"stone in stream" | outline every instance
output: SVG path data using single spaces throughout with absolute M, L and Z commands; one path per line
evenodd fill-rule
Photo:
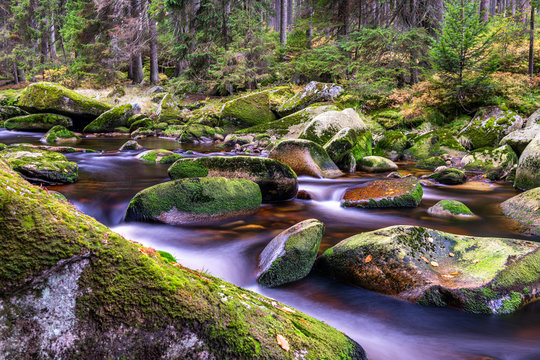
M 503 202 L 501 206 L 503 214 L 517 222 L 522 230 L 533 235 L 540 236 L 540 187 L 536 187 L 536 188 L 526 191 Z
M 433 216 L 440 217 L 451 217 L 460 219 L 473 218 L 474 216 L 473 212 L 463 203 L 455 200 L 441 200 L 433 206 L 428 209 L 428 213 Z
M 117 106 L 102 114 L 85 127 L 83 131 L 85 133 L 99 133 L 112 132 L 119 128 L 128 126 L 128 119 L 137 114 L 141 111 L 140 105 L 136 104 L 126 104 L 124 105 Z
M 499 145 L 509 145 L 514 151 L 517 155 L 521 155 L 528 144 L 533 140 L 536 135 L 540 133 L 540 124 L 534 124 L 533 126 L 518 130 L 512 132 L 504 137 L 501 141 Z
M 250 156 L 209 156 L 211 157 L 189 158 L 181 159 L 175 162 L 169 169 L 169 175 L 173 180 L 176 179 L 196 177 L 213 177 L 240 178 L 250 180 L 258 184 L 261 190 L 263 202 L 267 202 L 288 200 L 295 197 L 298 189 L 298 181 L 296 175 L 290 167 L 275 160 L 266 158 Z
M 314 263 L 320 246 L 325 227 L 323 223 L 316 219 L 310 219 L 301 222 L 287 229 L 279 234 L 274 238 L 270 242 L 263 250 L 260 255 L 257 273 L 258 282 L 263 286 L 270 287 L 275 287 L 302 279 L 309 274 Z
M 49 144 L 67 144 L 65 143 L 71 144 L 76 143 L 81 139 L 71 131 L 60 125 L 57 125 L 49 130 L 39 141 Z
M 3 149 L 0 153 L 0 161 L 3 160 L 15 171 L 19 173 L 27 180 L 37 183 L 47 183 L 51 184 L 62 183 L 72 183 L 78 180 L 78 165 L 73 162 L 67 161 L 64 155 L 56 152 L 29 148 L 20 146 L 14 146 Z
M 383 157 L 377 156 L 367 156 L 360 159 L 357 163 L 357 169 L 362 171 L 369 172 L 388 172 L 393 171 L 398 169 L 398 166 L 392 161 Z
M 165 122 L 171 124 L 178 122 L 183 116 L 183 111 L 179 108 L 178 103 L 175 97 L 171 94 L 166 94 L 162 99 L 155 114 L 159 117 L 159 122 Z
M 438 168 L 442 166 L 446 166 L 447 164 L 445 160 L 445 159 L 440 156 L 434 156 L 436 157 L 432 157 L 424 159 L 423 159 L 417 162 L 416 167 L 422 169 L 429 169 L 433 170 Z
M 382 156 L 388 158 L 394 161 L 400 160 L 403 155 L 403 153 L 407 146 L 407 138 L 402 131 L 396 130 L 385 132 L 382 138 L 378 140 L 373 151 L 373 155 Z
M 331 139 L 341 130 L 347 128 L 351 129 L 359 133 L 362 132 L 368 131 L 367 127 L 364 122 L 355 110 L 351 108 L 349 108 L 342 111 L 326 111 L 317 116 L 307 124 L 299 138 L 313 141 L 320 145 L 324 145 Z
M 371 181 L 360 187 L 348 189 L 345 193 L 341 202 L 341 206 L 348 207 L 371 208 L 404 207 L 415 207 L 419 205 L 422 199 L 423 193 L 422 187 L 417 179 L 413 177 L 407 177 L 407 178 L 375 180 Z
M 275 116 L 270 107 L 269 93 L 264 91 L 246 95 L 230 101 L 224 104 L 221 110 L 221 117 L 230 121 L 233 121 L 235 124 L 245 128 L 246 127 L 267 123 L 275 120 Z
M 434 180 L 442 184 L 449 185 L 457 185 L 465 183 L 467 179 L 466 174 L 462 170 L 453 168 L 444 168 L 439 171 L 437 171 L 432 174 L 427 176 L 427 178 Z
M 130 201 L 126 214 L 126 221 L 148 221 L 159 222 L 174 225 L 193 225 L 219 223 L 224 221 L 254 214 L 258 211 L 262 201 L 262 196 L 259 186 L 250 180 L 240 179 L 228 179 L 221 177 L 202 177 L 177 180 L 167 182 L 150 187 L 141 191 Z
M 539 299 L 540 273 L 540 245 L 533 242 L 514 239 L 478 237 L 451 234 L 422 227 L 398 225 L 356 235 L 342 241 L 322 254 L 318 262 L 318 268 L 325 273 L 369 290 L 391 295 L 424 305 L 460 308 L 470 312 L 481 313 L 508 314 L 516 311 L 526 304 Z
M 269 158 L 273 159 L 290 166 L 297 175 L 304 175 L 319 178 L 334 178 L 344 175 L 330 158 L 324 149 L 319 145 L 308 140 L 296 139 L 298 140 L 284 140 L 278 143 L 269 153 Z
M 6 129 L 11 130 L 36 131 L 46 131 L 58 125 L 63 126 L 68 128 L 73 126 L 72 120 L 65 116 L 47 113 L 43 113 L 39 114 L 36 114 L 14 117 L 7 120 L 4 125 Z
M 328 141 L 324 146 L 324 148 L 330 157 L 342 171 L 349 172 L 355 172 L 357 161 L 365 156 L 371 155 L 372 149 L 372 136 L 370 130 L 362 131 L 357 131 L 350 128 L 343 128 Z
M 120 151 L 139 150 L 143 149 L 143 145 L 142 147 L 137 141 L 133 140 L 130 140 L 125 143 L 119 148 Z
M 15 117 L 21 116 L 28 115 L 28 112 L 25 111 L 18 107 L 14 106 L 0 106 L 0 125 L 2 120 L 6 120 Z
M 467 171 L 479 171 L 484 173 L 486 177 L 492 180 L 497 180 L 506 178 L 511 172 L 514 167 L 518 162 L 518 158 L 510 146 L 504 145 L 495 149 L 491 148 L 483 148 L 472 151 L 470 154 L 462 158 L 461 164 Z
M 416 161 L 445 154 L 452 157 L 462 156 L 466 154 L 465 148 L 462 146 L 450 130 L 436 130 L 425 134 L 415 136 L 410 139 L 412 146 L 404 150 L 403 157 L 406 160 Z
M 527 145 L 520 158 L 517 168 L 514 186 L 520 189 L 526 190 L 535 188 L 540 186 L 540 133 L 538 133 L 534 139 Z
M 343 93 L 344 89 L 336 84 L 325 83 L 321 83 L 314 81 L 309 83 L 293 97 L 283 103 L 277 111 L 277 113 L 281 118 L 303 109 L 312 104 L 319 102 L 324 102 L 333 100 Z
M 127 240 L 90 217 L 78 211 L 73 205 L 59 200 L 38 187 L 30 185 L 0 161 L 0 256 L 0 277 L 2 338 L 0 352 L 5 359 L 24 359 L 31 355 L 40 359 L 128 359 L 284 359 L 290 356 L 299 358 L 365 360 L 366 356 L 360 345 L 328 325 L 284 304 L 199 271 L 189 269 L 179 264 L 169 255 Z M 276 341 L 276 333 L 285 338 L 291 348 L 288 353 Z
M 137 158 L 143 161 L 154 163 L 167 164 L 171 164 L 184 157 L 181 155 L 171 151 L 163 149 L 156 149 L 154 150 L 148 150 L 141 153 L 137 155 Z

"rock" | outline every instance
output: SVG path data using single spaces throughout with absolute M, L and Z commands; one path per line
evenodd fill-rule
M 291 167 L 294 172 L 298 175 L 304 175 L 319 178 L 333 178 L 341 176 L 343 174 L 321 146 L 308 140 L 301 140 L 285 140 L 278 143 L 269 153 L 269 158 L 276 160 Z
M 475 216 L 474 215 L 471 210 L 464 204 L 458 201 L 454 200 L 441 200 L 433 206 L 428 209 L 428 213 L 433 216 L 440 217 L 470 218 Z
M 520 157 L 517 168 L 514 186 L 520 189 L 525 190 L 531 189 L 540 186 L 540 132 L 527 146 Z
M 37 358 L 68 359 L 98 358 L 103 359 L 150 359 L 281 359 L 289 355 L 319 359 L 366 359 L 363 349 L 344 334 L 297 310 L 282 311 L 287 305 L 241 288 L 200 271 L 195 271 L 174 263 L 160 252 L 126 240 L 68 203 L 57 200 L 43 189 L 30 185 L 0 163 L 0 241 L 0 277 L 2 338 L 0 350 L 5 359 L 25 359 L 30 354 Z M 287 354 L 276 341 L 276 328 L 291 346 Z
M 122 97 L 126 95 L 125 89 L 122 86 L 118 85 L 117 85 L 108 93 L 107 97 Z
M 232 120 L 235 124 L 245 128 L 246 127 L 267 123 L 275 120 L 275 116 L 271 110 L 269 96 L 268 92 L 258 92 L 241 97 L 230 101 L 224 104 L 221 111 L 221 118 Z
M 427 177 L 430 179 L 432 179 L 442 184 L 451 185 L 457 185 L 462 184 L 466 182 L 467 178 L 466 174 L 461 170 L 453 168 L 444 168 L 443 170 L 437 171 Z
M 159 117 L 159 122 L 166 122 L 171 124 L 178 120 L 183 118 L 183 114 L 178 105 L 177 101 L 172 94 L 166 94 L 162 99 L 155 114 Z
M 447 164 L 445 159 L 439 156 L 434 156 L 436 157 L 431 157 L 424 159 L 421 160 L 417 162 L 416 167 L 422 169 L 436 169 L 441 166 L 446 166 Z
M 540 246 L 533 242 L 514 239 L 488 238 L 457 235 L 415 226 L 394 226 L 360 234 L 346 239 L 324 252 L 319 261 L 320 269 L 326 273 L 367 289 L 394 296 L 424 305 L 459 308 L 476 313 L 492 313 L 501 314 L 512 313 L 529 302 L 538 300 L 537 291 L 540 279 Z
M 67 161 L 64 155 L 56 152 L 27 148 L 26 147 L 14 146 L 0 151 L 0 161 L 3 160 L 15 171 L 19 173 L 27 180 L 37 183 L 46 183 L 50 184 L 63 183 L 74 183 L 78 178 L 78 166 L 76 163 Z
M 387 172 L 397 170 L 398 166 L 392 161 L 383 157 L 377 156 L 367 156 L 360 159 L 357 164 L 357 169 L 362 171 L 371 172 Z
M 344 92 L 343 88 L 335 84 L 323 83 L 313 81 L 306 85 L 304 89 L 299 92 L 294 96 L 281 105 L 277 112 L 280 117 L 286 116 L 301 110 L 312 104 L 319 102 L 332 101 Z
M 388 109 L 383 111 L 379 112 L 374 116 L 374 120 L 382 126 L 387 130 L 394 129 L 402 125 L 403 121 L 403 115 L 397 110 Z
M 25 111 L 18 107 L 14 106 L 0 106 L 0 121 L 9 119 L 15 117 L 21 116 L 28 115 L 28 112 Z
M 143 149 L 143 145 L 142 147 L 137 141 L 133 140 L 130 140 L 125 143 L 119 148 L 120 151 L 139 150 Z
M 372 138 L 370 130 L 362 131 L 357 131 L 350 128 L 344 128 L 332 137 L 324 146 L 324 148 L 330 157 L 342 171 L 349 172 L 355 172 L 357 161 L 366 156 L 371 155 L 372 149 Z
M 342 129 L 349 128 L 355 131 L 360 132 L 367 131 L 367 127 L 358 114 L 354 109 L 349 108 L 343 111 L 327 111 L 317 116 L 307 124 L 299 138 L 313 141 L 321 145 L 325 144 Z
M 458 156 L 465 153 L 465 149 L 452 134 L 452 132 L 448 130 L 437 130 L 416 137 L 412 139 L 413 145 L 404 151 L 404 158 L 407 160 L 411 160 L 415 161 L 424 159 L 435 156 L 446 154 L 450 156 Z
M 469 145 L 471 149 L 477 149 L 487 147 L 493 147 L 497 146 L 503 137 L 514 131 L 522 128 L 524 123 L 523 119 L 517 114 L 508 110 L 504 111 L 495 106 L 480 108 L 474 119 L 458 134 L 466 137 L 469 141 Z
M 295 95 L 289 86 L 281 86 L 265 91 L 269 93 L 270 107 L 272 111 L 276 111 L 289 99 Z
M 203 177 L 204 178 L 191 178 L 171 181 L 153 186 L 140 192 L 131 200 L 127 210 L 126 221 L 152 221 L 175 225 L 192 225 L 218 223 L 228 220 L 251 215 L 258 211 L 262 200 L 261 192 L 259 186 L 250 180 Z
M 536 135 L 540 133 L 540 124 L 536 124 L 536 125 L 519 130 L 514 131 L 504 137 L 501 141 L 499 145 L 509 145 L 514 151 L 518 155 L 522 154 L 527 145 L 533 140 Z
M 148 150 L 141 153 L 136 157 L 139 159 L 147 162 L 165 164 L 171 164 L 184 157 L 178 154 L 168 150 L 160 149 L 156 149 L 154 150 Z
M 385 132 L 382 138 L 377 142 L 373 151 L 373 155 L 382 156 L 388 158 L 394 161 L 400 160 L 407 146 L 407 139 L 402 131 L 395 130 Z
M 267 287 L 275 287 L 299 280 L 308 275 L 315 261 L 325 228 L 324 224 L 316 219 L 310 219 L 301 222 L 287 229 L 279 234 L 274 238 L 270 242 L 263 250 L 260 255 L 257 273 L 257 278 L 260 285 Z
M 72 127 L 73 123 L 71 119 L 65 116 L 47 113 L 43 113 L 41 114 L 34 114 L 10 118 L 5 123 L 5 128 L 9 130 L 38 131 L 46 131 L 58 125 L 66 127 Z
M 206 142 L 212 142 L 216 132 L 214 128 L 205 125 L 197 124 L 189 124 L 184 127 L 180 136 L 178 140 L 183 143 Z
M 513 168 L 518 162 L 518 157 L 508 145 L 505 145 L 495 149 L 491 148 L 483 148 L 475 150 L 470 153 L 461 160 L 461 164 L 467 171 L 479 171 L 484 173 L 486 177 L 492 180 L 497 180 L 506 178 Z
M 147 91 L 147 94 L 153 94 L 166 93 L 166 90 L 163 88 L 159 86 L 155 86 L 151 88 Z
M 535 111 L 532 115 L 530 115 L 527 121 L 525 126 L 526 128 L 533 127 L 536 125 L 540 124 L 540 107 L 539 109 Z
M 40 82 L 28 86 L 22 93 L 19 99 L 18 106 L 27 111 L 32 112 L 50 112 L 65 115 L 75 119 L 74 127 L 78 129 L 83 128 L 86 124 L 111 108 L 110 106 L 98 101 L 84 96 L 57 84 L 45 82 Z
M 536 188 L 526 191 L 503 202 L 501 206 L 503 214 L 517 222 L 524 231 L 533 235 L 540 236 L 540 187 L 536 187 Z
M 275 160 L 266 158 L 249 156 L 211 156 L 213 157 L 189 158 L 181 159 L 174 163 L 169 169 L 169 175 L 173 180 L 178 179 L 196 177 L 213 177 L 240 178 L 250 180 L 258 184 L 261 190 L 263 202 L 282 201 L 291 199 L 295 197 L 298 189 L 298 183 L 296 175 L 290 167 Z
M 415 207 L 419 205 L 422 199 L 423 193 L 422 187 L 416 178 L 412 177 L 407 178 L 389 179 L 371 181 L 360 187 L 352 188 L 347 190 L 344 195 L 341 204 L 344 207 L 375 208 L 400 207 Z
M 150 129 L 154 128 L 154 122 L 148 118 L 146 117 L 135 121 L 131 124 L 129 128 L 129 132 L 132 133 L 141 128 L 145 128 Z
M 299 190 L 297 193 L 297 199 L 304 200 L 312 200 L 313 198 L 311 194 L 305 190 Z
M 41 138 L 41 142 L 52 144 L 58 144 L 75 143 L 81 139 L 71 131 L 62 126 L 58 125 L 52 128 Z
M 96 133 L 113 132 L 116 128 L 123 127 L 127 126 L 127 122 L 133 115 L 137 114 L 142 110 L 138 104 L 127 104 L 115 107 L 109 110 L 101 115 L 89 124 L 84 128 L 83 132 L 88 133 Z

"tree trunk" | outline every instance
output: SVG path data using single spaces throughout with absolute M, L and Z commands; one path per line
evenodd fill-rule
M 352 4 L 352 0 L 340 0 L 338 7 L 338 15 L 341 25 L 338 32 L 340 36 L 341 35 L 345 36 L 349 34 L 350 32 L 350 15 Z
M 278 32 L 280 31 L 281 13 L 281 0 L 274 0 L 274 10 L 273 25 L 274 31 Z
M 288 6 L 288 0 L 281 0 L 280 22 L 280 40 L 281 44 L 285 45 L 287 42 L 287 34 Z
M 228 44 L 229 44 L 231 40 L 230 37 L 230 31 L 228 21 L 230 16 L 231 10 L 231 0 L 224 0 L 223 5 L 223 15 L 222 30 L 222 34 L 225 47 L 226 48 L 228 48 Z
M 296 0 L 287 0 L 287 29 L 288 31 L 292 30 L 292 28 L 294 20 L 294 1 Z
M 313 34 L 313 0 L 309 0 L 308 9 L 309 22 L 309 26 L 307 30 L 307 39 L 308 37 L 307 44 L 307 48 L 310 49 L 312 48 Z
M 23 68 L 19 68 L 18 66 L 18 76 L 19 82 L 23 83 L 26 82 L 25 72 Z
M 55 32 L 54 13 L 51 13 L 51 23 L 49 31 L 50 31 L 50 47 L 49 45 L 50 51 L 50 58 L 54 60 L 57 56 L 56 43 L 56 36 Z
M 133 82 L 136 84 L 141 84 L 144 79 L 143 65 L 142 58 L 142 54 L 138 54 L 134 55 L 132 59 L 133 67 Z
M 151 18 L 149 19 L 150 25 L 149 23 L 150 35 L 151 38 L 150 43 L 150 81 L 153 85 L 159 83 L 158 55 L 157 44 L 157 32 L 155 19 Z
M 529 55 L 529 64 L 528 68 L 529 72 L 529 75 L 531 79 L 534 77 L 534 41 L 535 21 L 535 8 L 531 3 L 530 24 L 530 34 Z
M 480 10 L 481 19 L 486 22 L 489 20 L 490 8 L 490 0 L 481 0 L 480 3 Z
M 15 84 L 19 84 L 18 70 L 16 62 L 13 62 L 13 72 L 14 82 Z

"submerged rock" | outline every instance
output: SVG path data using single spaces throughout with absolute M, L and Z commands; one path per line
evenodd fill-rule
M 470 209 L 464 204 L 458 201 L 454 200 L 441 200 L 433 206 L 428 209 L 428 213 L 434 216 L 439 217 L 448 217 L 467 218 L 474 217 L 474 215 Z
M 257 92 L 259 93 L 250 94 L 230 101 L 224 104 L 221 111 L 221 117 L 225 119 L 230 119 L 236 122 L 243 127 L 247 127 L 270 122 L 275 120 L 275 116 L 271 110 L 269 96 L 268 92 Z
M 71 119 L 65 116 L 47 113 L 43 113 L 41 114 L 36 114 L 14 117 L 7 120 L 4 125 L 6 129 L 11 130 L 40 131 L 46 131 L 58 125 L 63 126 L 68 128 L 73 126 L 73 123 Z
M 317 116 L 307 124 L 300 136 L 301 139 L 310 140 L 319 144 L 320 145 L 324 145 L 342 129 L 349 128 L 355 131 L 360 132 L 367 131 L 367 127 L 356 111 L 354 109 L 350 108 L 342 111 L 326 111 Z
M 154 163 L 167 164 L 171 164 L 184 157 L 181 155 L 168 150 L 160 149 L 154 150 L 148 150 L 141 153 L 137 156 L 137 158 L 144 161 Z
M 280 117 L 286 116 L 303 109 L 312 104 L 319 102 L 331 101 L 343 93 L 344 89 L 335 84 L 323 83 L 312 81 L 294 96 L 281 105 L 277 112 Z
M 366 356 L 362 348 L 344 334 L 297 310 L 289 309 L 283 304 L 201 272 L 185 268 L 163 253 L 126 240 L 66 202 L 59 201 L 42 189 L 30 185 L 0 163 L 0 244 L 0 275 L 2 340 L 0 344 L 0 353 L 7 359 L 25 359 L 29 354 L 38 359 L 86 359 L 90 357 L 98 359 L 146 358 L 179 359 L 283 359 L 289 356 L 299 358 L 364 360 Z M 289 343 L 289 353 L 282 349 L 276 340 L 276 332 Z
M 394 226 L 361 234 L 346 239 L 324 252 L 319 261 L 320 268 L 326 273 L 365 288 L 425 305 L 460 308 L 475 313 L 492 313 L 501 314 L 512 313 L 529 302 L 538 300 L 538 287 L 540 283 L 540 245 L 533 242 L 512 239 L 476 237 L 457 235 L 415 226 Z
M 398 166 L 392 161 L 383 157 L 377 156 L 367 156 L 360 159 L 357 163 L 357 169 L 362 171 L 369 172 L 388 172 L 393 171 L 398 169 Z
M 269 154 L 269 158 L 276 160 L 291 167 L 294 172 L 298 175 L 305 175 L 320 178 L 333 178 L 341 176 L 343 174 L 321 146 L 308 140 L 285 140 L 280 142 L 273 148 Z
M 527 146 L 519 159 L 519 162 L 517 168 L 514 186 L 520 189 L 527 190 L 540 186 L 540 132 Z
M 517 222 L 524 230 L 526 232 L 539 236 L 540 234 L 540 187 L 536 187 L 536 188 L 526 191 L 503 202 L 501 206 L 503 214 Z
M 142 110 L 138 104 L 127 104 L 115 107 L 102 114 L 84 128 L 83 132 L 88 133 L 98 133 L 111 132 L 118 128 L 128 126 L 128 121 L 133 115 L 137 114 Z
M 309 274 L 314 263 L 320 246 L 325 227 L 323 223 L 316 219 L 310 219 L 301 222 L 293 226 L 282 232 L 272 239 L 260 254 L 257 275 L 258 282 L 262 285 L 268 287 L 274 287 L 302 279 Z
M 265 202 L 289 200 L 295 197 L 298 189 L 298 181 L 296 175 L 290 167 L 275 160 L 266 158 L 249 156 L 210 156 L 212 157 L 190 158 L 180 159 L 169 168 L 169 176 L 174 179 L 197 177 L 214 177 L 237 178 L 248 179 L 258 184 L 261 190 L 262 196 L 262 200 Z
M 259 186 L 250 180 L 240 179 L 233 179 L 204 177 L 176 180 L 156 185 L 141 191 L 130 202 L 126 214 L 126 221 L 152 221 L 175 225 L 193 225 L 217 223 L 244 216 L 248 216 L 257 212 L 261 204 L 262 198 Z
M 415 207 L 419 205 L 422 199 L 423 193 L 422 187 L 416 178 L 409 177 L 407 178 L 377 180 L 371 181 L 360 187 L 352 188 L 347 190 L 344 195 L 341 204 L 345 207 L 374 208 L 399 207 Z
M 451 185 L 457 185 L 462 184 L 466 182 L 467 178 L 466 174 L 461 170 L 453 168 L 445 168 L 432 174 L 427 177 L 430 179 L 432 179 L 442 184 Z
M 50 144 L 71 144 L 75 143 L 81 139 L 71 131 L 62 126 L 55 126 L 48 131 L 41 139 L 41 141 Z
M 518 158 L 510 146 L 505 145 L 495 149 L 491 148 L 484 148 L 475 150 L 461 160 L 461 163 L 467 171 L 479 171 L 484 173 L 486 177 L 492 180 L 497 180 L 506 178 L 513 168 L 518 162 Z

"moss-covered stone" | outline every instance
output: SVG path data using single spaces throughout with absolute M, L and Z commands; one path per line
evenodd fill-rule
M 140 159 L 147 162 L 163 164 L 171 164 L 184 157 L 181 155 L 168 150 L 162 149 L 156 149 L 154 150 L 148 150 L 136 156 Z
M 461 202 L 454 200 L 441 200 L 433 206 L 428 209 L 428 213 L 434 216 L 441 217 L 456 217 L 458 218 L 473 217 L 474 215 L 470 209 L 466 205 Z
M 402 131 L 395 130 L 393 131 L 388 131 L 384 133 L 382 138 L 378 140 L 373 151 L 373 155 L 382 156 L 388 158 L 394 161 L 399 160 L 403 155 L 404 151 L 407 147 L 407 139 Z
M 445 166 L 447 165 L 445 160 L 442 157 L 438 156 L 434 156 L 436 157 L 431 157 L 418 161 L 416 165 L 417 168 L 425 169 L 429 169 L 433 170 L 439 168 L 437 167 Z
M 144 118 L 134 121 L 129 127 L 129 132 L 132 133 L 139 129 L 140 128 L 148 128 L 150 129 L 154 127 L 154 122 L 145 116 Z
M 387 172 L 397 170 L 398 166 L 392 161 L 386 158 L 378 156 L 367 156 L 362 158 L 357 161 L 357 169 L 362 171 L 371 172 Z
M 276 111 L 289 99 L 295 95 L 289 86 L 281 86 L 268 90 L 264 90 L 269 93 L 270 107 L 272 111 Z
M 127 104 L 115 107 L 109 110 L 102 114 L 84 128 L 83 132 L 88 133 L 100 133 L 111 132 L 120 127 L 126 127 L 128 120 L 134 115 L 140 112 L 141 108 L 138 104 Z
M 126 220 L 131 221 L 153 221 L 176 225 L 190 225 L 215 223 L 253 214 L 257 212 L 262 200 L 261 192 L 259 186 L 251 181 L 243 179 L 230 179 L 205 177 L 176 180 L 156 185 L 139 192 L 131 201 L 127 209 Z
M 71 131 L 67 129 L 63 126 L 58 125 L 50 129 L 41 139 L 41 141 L 50 144 L 57 144 L 76 143 L 80 138 Z
M 179 160 L 172 165 L 169 169 L 169 175 L 173 180 L 176 179 L 196 177 L 214 177 L 237 178 L 248 179 L 258 184 L 261 190 L 263 201 L 267 202 L 288 200 L 295 197 L 298 189 L 298 182 L 295 174 L 290 167 L 275 160 L 266 158 L 249 156 L 214 156 L 207 157 L 184 159 Z
M 373 140 L 370 130 L 361 131 L 357 131 L 350 128 L 344 128 L 331 138 L 324 146 L 324 148 L 330 157 L 342 171 L 349 172 L 355 171 L 357 161 L 366 156 L 370 156 L 372 152 L 372 144 Z
M 526 190 L 535 188 L 540 186 L 540 132 L 527 146 L 520 157 L 517 168 L 514 186 L 520 189 Z
M 325 273 L 342 279 L 370 290 L 392 295 L 411 301 L 415 301 L 423 305 L 457 307 L 471 312 L 492 313 L 506 313 L 513 312 L 529 302 L 539 299 L 537 289 L 540 282 L 540 246 L 532 242 L 513 239 L 487 238 L 457 235 L 415 226 L 394 226 L 357 235 L 344 240 L 324 253 L 320 258 L 319 266 Z M 519 299 L 512 292 L 521 292 Z M 504 305 L 509 298 L 514 303 Z M 529 289 L 523 294 L 524 288 Z
M 274 238 L 270 242 L 263 250 L 260 255 L 257 273 L 258 282 L 262 285 L 268 287 L 274 287 L 278 286 L 302 279 L 309 274 L 314 263 L 320 246 L 325 227 L 323 223 L 316 219 L 310 219 L 301 222 L 287 229 L 279 234 Z
M 298 175 L 305 175 L 320 178 L 333 178 L 341 176 L 343 174 L 321 146 L 308 140 L 285 140 L 278 143 L 269 153 L 269 158 L 276 160 L 287 165 Z
M 501 141 L 499 145 L 509 145 L 514 151 L 518 156 L 522 154 L 527 145 L 531 142 L 538 133 L 540 133 L 540 124 L 534 124 L 536 125 L 527 128 L 514 131 L 505 136 Z
M 294 96 L 281 105 L 277 111 L 278 115 L 282 117 L 286 116 L 301 110 L 312 104 L 319 102 L 331 101 L 343 93 L 344 89 L 335 84 L 323 83 L 312 81 Z
M 0 106 L 0 121 L 9 119 L 15 117 L 21 116 L 28 115 L 28 112 L 25 111 L 18 107 L 14 106 Z
M 422 199 L 423 193 L 422 187 L 416 178 L 410 177 L 406 178 L 378 180 L 371 181 L 360 187 L 348 189 L 343 196 L 341 203 L 342 207 L 375 208 L 400 207 L 415 207 L 419 205 Z
M 447 130 L 437 130 L 418 136 L 417 136 L 412 139 L 413 145 L 404 151 L 404 158 L 408 160 L 419 160 L 444 154 L 448 154 L 452 156 L 466 152 L 464 148 L 453 135 L 451 131 Z
M 184 114 L 180 108 L 178 102 L 172 94 L 166 94 L 162 99 L 155 114 L 159 117 L 159 122 L 164 122 L 172 124 L 179 120 L 184 118 Z
M 143 146 L 139 145 L 137 141 L 133 140 L 130 140 L 125 143 L 119 148 L 120 151 L 139 150 L 143 149 Z
M 403 120 L 403 116 L 398 110 L 388 109 L 386 110 L 380 111 L 374 114 L 373 115 L 374 120 L 378 122 L 381 125 L 387 130 L 394 129 L 402 125 Z
M 501 204 L 503 214 L 516 221 L 525 232 L 540 236 L 540 187 L 536 187 L 536 188 L 529 190 L 507 200 Z
M 275 116 L 271 110 L 269 96 L 268 92 L 258 92 L 241 97 L 230 101 L 224 104 L 221 111 L 221 117 L 232 120 L 238 125 L 242 127 L 248 127 L 267 123 L 275 120 Z
M 0 163 L 0 258 L 0 293 L 0 323 L 2 327 L 2 355 L 9 359 L 26 358 L 31 353 L 38 357 L 81 359 L 92 357 L 106 359 L 142 359 L 146 358 L 283 359 L 298 357 L 308 359 L 366 359 L 362 348 L 339 331 L 298 311 L 283 312 L 285 305 L 203 273 L 186 268 L 152 249 L 127 241 L 92 218 L 81 213 L 68 203 L 57 200 L 42 189 L 30 185 Z M 275 340 L 278 334 L 284 337 L 290 345 L 289 352 L 284 351 Z
M 442 184 L 451 185 L 456 185 L 465 183 L 467 179 L 466 174 L 462 170 L 454 168 L 445 168 L 432 174 L 427 177 L 430 179 L 432 179 Z
M 18 146 L 6 148 L 0 152 L 0 160 L 4 161 L 15 171 L 19 173 L 28 180 L 37 183 L 72 183 L 78 180 L 78 167 L 76 163 L 67 161 L 64 155 L 56 152 Z
M 497 180 L 506 178 L 513 168 L 518 162 L 518 158 L 510 146 L 505 145 L 495 149 L 491 148 L 483 148 L 475 150 L 470 153 L 461 160 L 461 163 L 467 171 L 476 171 L 484 173 L 486 177 L 492 180 Z
M 47 113 L 42 113 L 9 118 L 5 123 L 5 128 L 9 130 L 36 131 L 46 131 L 58 125 L 65 127 L 72 127 L 73 123 L 71 119 L 65 116 Z
M 317 116 L 307 124 L 299 138 L 313 141 L 320 145 L 324 145 L 335 135 L 341 130 L 347 128 L 360 132 L 368 131 L 366 126 L 358 114 L 354 109 L 350 108 L 342 111 L 327 111 Z
M 182 130 L 181 134 L 178 138 L 179 141 L 184 143 L 205 142 L 211 142 L 213 139 L 216 133 L 215 129 L 209 126 L 193 123 L 186 125 Z

